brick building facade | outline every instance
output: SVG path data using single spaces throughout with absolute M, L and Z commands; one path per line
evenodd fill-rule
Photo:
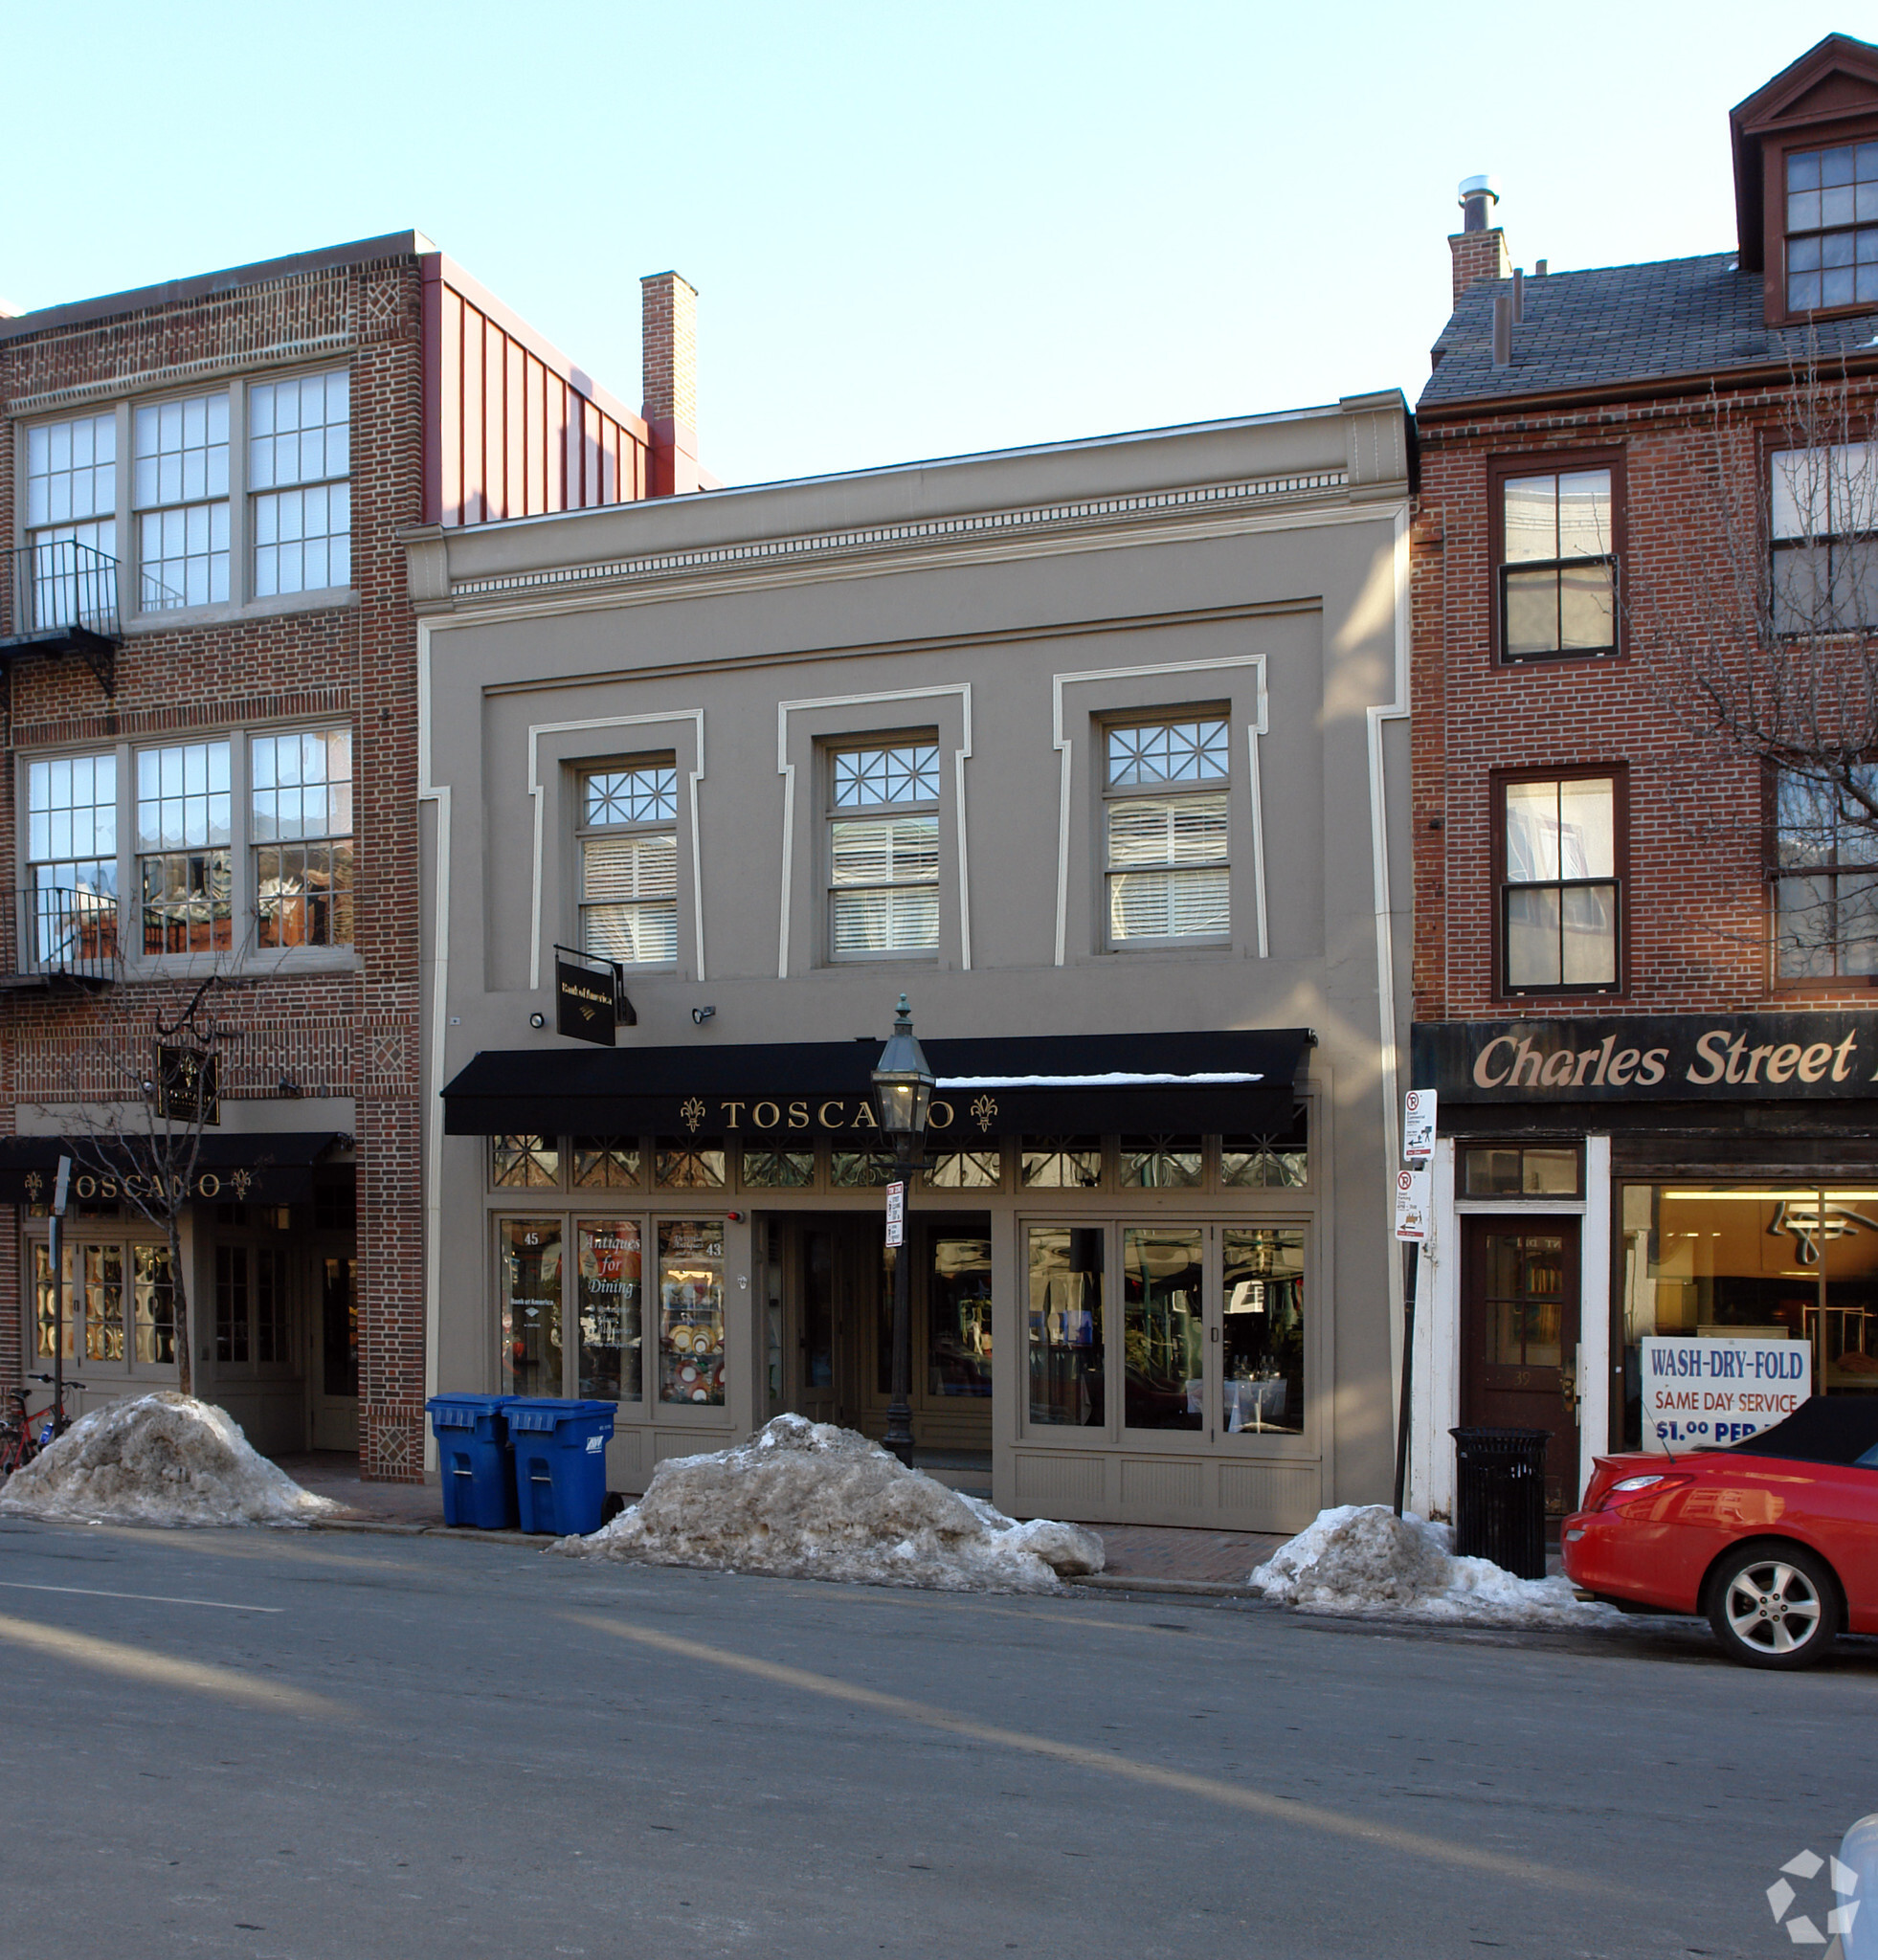
M 1878 1206 L 1851 1184 L 1878 1187 L 1878 1024 L 1864 885 L 1841 867 L 1865 849 L 1837 835 L 1827 791 L 1753 739 L 1718 734 L 1703 682 L 1791 669 L 1797 644 L 1831 663 L 1858 657 L 1878 608 L 1848 587 L 1840 632 L 1803 634 L 1780 596 L 1806 564 L 1833 561 L 1845 542 L 1840 487 L 1868 483 L 1878 383 L 1878 50 L 1834 35 L 1739 106 L 1731 119 L 1740 231 L 1736 249 L 1688 259 L 1571 272 L 1512 272 L 1485 178 L 1462 186 L 1466 227 L 1452 239 L 1456 301 L 1418 410 L 1420 490 L 1414 535 L 1415 1083 L 1441 1093 L 1435 1240 L 1417 1339 L 1413 1463 L 1418 1503 L 1447 1512 L 1455 1422 L 1530 1422 L 1552 1430 L 1551 1506 L 1570 1509 L 1594 1453 L 1641 1434 L 1640 1343 L 1651 1333 L 1786 1335 L 1810 1342 L 1821 1392 L 1878 1388 Z
M 202 1014 L 234 1031 L 222 1058 L 222 1111 L 183 1233 L 197 1392 L 233 1409 L 263 1449 L 357 1444 L 368 1476 L 420 1476 L 424 1387 L 416 657 L 400 534 L 421 522 L 454 525 L 633 500 L 674 472 L 640 417 L 613 401 L 416 234 L 400 234 L 0 321 L 0 530 L 12 555 L 0 609 L 8 769 L 0 774 L 0 848 L 9 858 L 0 1003 L 0 1383 L 49 1366 L 53 1303 L 43 1218 L 49 1168 L 61 1143 L 127 1105 L 117 1063 L 179 1016 L 212 974 Z M 57 1313 L 80 1404 L 175 1379 L 173 1307 L 159 1236 L 96 1169 L 77 1186 Z M 646 283 L 649 319 L 673 303 L 670 277 Z

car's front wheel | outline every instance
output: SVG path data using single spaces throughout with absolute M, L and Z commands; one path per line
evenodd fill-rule
M 1828 1568 L 1812 1553 L 1795 1546 L 1749 1546 L 1732 1551 L 1714 1571 L 1710 1590 L 1709 1619 L 1716 1637 L 1729 1658 L 1745 1664 L 1768 1668 L 1799 1669 L 1822 1660 L 1839 1633 L 1839 1593 Z

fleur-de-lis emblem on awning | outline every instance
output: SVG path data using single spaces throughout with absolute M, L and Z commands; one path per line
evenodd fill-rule
M 693 1096 L 681 1105 L 681 1113 L 689 1130 L 695 1133 L 706 1113 L 706 1105 L 698 1098 Z
M 976 1121 L 982 1132 L 988 1132 L 997 1113 L 997 1104 L 995 1099 L 988 1094 L 980 1094 L 971 1105 L 971 1113 Z
M 253 1174 L 245 1169 L 236 1169 L 230 1173 L 229 1182 L 235 1192 L 237 1201 L 245 1201 L 249 1189 L 254 1181 Z
M 38 1171 L 34 1170 L 28 1173 L 24 1181 L 25 1187 L 32 1202 L 38 1203 L 44 1189 L 44 1179 Z

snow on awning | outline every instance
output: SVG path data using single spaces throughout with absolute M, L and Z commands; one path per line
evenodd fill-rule
M 775 1143 L 825 1133 L 861 1140 L 878 1133 L 870 1076 L 883 1044 L 870 1037 L 851 1041 L 600 1049 L 548 1046 L 479 1053 L 444 1088 L 446 1130 L 458 1135 L 515 1134 L 766 1136 Z M 1310 1034 L 1303 1028 L 1014 1037 L 920 1037 L 937 1081 L 929 1137 L 932 1147 L 964 1146 L 1003 1134 L 1196 1133 L 1269 1134 L 1288 1128 Z

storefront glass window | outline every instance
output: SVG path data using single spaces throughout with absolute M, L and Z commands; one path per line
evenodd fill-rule
M 81 1305 L 85 1329 L 85 1352 L 87 1360 L 123 1361 L 124 1349 L 124 1330 L 122 1248 L 114 1244 L 82 1246 L 83 1296 Z
M 493 1183 L 500 1188 L 552 1188 L 559 1184 L 559 1160 L 558 1138 L 533 1135 L 497 1135 L 493 1140 Z
M 1277 1431 L 1301 1434 L 1304 1426 L 1305 1264 L 1304 1235 L 1300 1229 L 1226 1229 L 1223 1233 L 1222 1428 L 1228 1433 Z
M 894 1180 L 895 1159 L 892 1150 L 875 1148 L 857 1150 L 835 1149 L 830 1155 L 830 1183 L 834 1188 L 873 1188 L 883 1186 Z
M 1104 1385 L 1106 1328 L 1103 1295 L 1104 1236 L 1102 1228 L 1032 1227 L 1028 1234 L 1029 1421 L 1036 1425 L 1101 1426 L 1106 1421 Z
M 992 1305 L 990 1240 L 983 1236 L 934 1236 L 928 1297 L 929 1351 L 928 1358 L 928 1391 L 937 1396 L 989 1397 L 992 1392 Z
M 1226 1135 L 1220 1139 L 1220 1184 L 1228 1189 L 1302 1189 L 1307 1185 L 1308 1169 L 1307 1117 L 1303 1105 L 1296 1109 L 1291 1125 L 1284 1131 L 1266 1135 Z
M 604 1188 L 637 1188 L 642 1180 L 641 1153 L 636 1140 L 595 1136 L 571 1138 L 574 1186 L 578 1189 Z
M 1129 1429 L 1198 1430 L 1204 1421 L 1203 1234 L 1199 1228 L 1129 1228 L 1123 1231 L 1125 1380 L 1125 1422 Z
M 812 1188 L 816 1180 L 816 1158 L 813 1150 L 783 1150 L 746 1147 L 741 1161 L 741 1183 L 748 1189 L 788 1189 Z
M 1102 1184 L 1102 1150 L 1100 1138 L 1040 1137 L 1024 1139 L 1020 1157 L 1022 1185 L 1031 1188 L 1093 1189 Z
M 286 1290 L 285 1257 L 279 1249 L 259 1247 L 255 1250 L 255 1345 L 257 1364 L 279 1364 L 287 1362 Z
M 54 1355 L 54 1330 L 58 1309 L 52 1275 L 49 1249 L 43 1240 L 34 1244 L 35 1357 L 49 1361 Z M 76 1360 L 76 1328 L 73 1321 L 68 1315 L 59 1329 L 62 1358 Z M 68 1244 L 64 1249 L 62 1260 L 69 1289 L 72 1271 L 72 1247 Z
M 722 1189 L 726 1181 L 726 1153 L 719 1140 L 701 1140 L 662 1137 L 657 1140 L 655 1154 L 655 1177 L 658 1188 L 686 1190 Z
M 499 1219 L 502 1392 L 528 1397 L 560 1397 L 563 1393 L 561 1312 L 562 1299 L 562 1222 L 556 1217 Z
M 1001 1159 L 999 1149 L 995 1146 L 987 1149 L 929 1152 L 922 1182 L 928 1189 L 997 1189 L 1001 1183 Z
M 721 1406 L 725 1403 L 724 1304 L 723 1279 L 725 1226 L 721 1219 L 660 1221 L 658 1228 L 660 1296 L 660 1398 L 661 1402 Z
M 1200 1137 L 1126 1137 L 1121 1138 L 1120 1179 L 1122 1186 L 1132 1188 L 1196 1188 L 1202 1183 L 1204 1160 Z
M 580 1220 L 576 1226 L 578 1271 L 578 1393 L 582 1398 L 611 1401 L 637 1401 L 641 1394 L 641 1239 L 638 1220 Z
M 174 1289 L 168 1249 L 144 1245 L 132 1247 L 132 1321 L 136 1362 L 150 1364 L 174 1364 L 175 1358 Z
M 215 1247 L 215 1357 L 220 1363 L 246 1363 L 249 1358 L 249 1302 L 247 1252 L 244 1246 L 222 1244 Z

